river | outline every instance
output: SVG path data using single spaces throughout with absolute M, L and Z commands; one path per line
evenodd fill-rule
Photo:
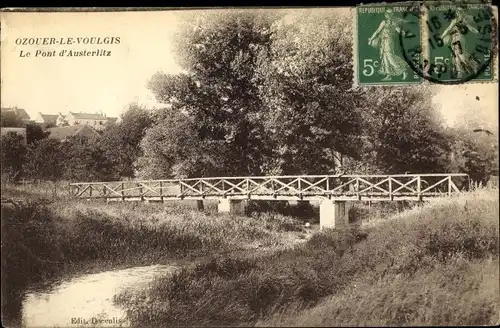
M 171 265 L 152 265 L 154 266 L 136 267 L 119 270 L 83 275 L 58 282 L 46 290 L 26 293 L 22 305 L 22 326 L 27 327 L 126 327 L 130 324 L 126 318 L 125 310 L 114 305 L 113 296 L 127 289 L 138 290 L 144 288 L 156 277 L 163 274 L 172 272 L 179 267 Z

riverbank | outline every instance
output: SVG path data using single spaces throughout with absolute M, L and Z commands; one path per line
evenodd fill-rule
M 499 322 L 498 270 L 499 222 L 498 189 L 492 190 L 480 190 L 449 199 L 441 199 L 394 216 L 390 219 L 348 231 L 326 231 L 314 234 L 306 243 L 293 248 L 251 258 L 232 256 L 198 265 L 155 280 L 152 286 L 139 293 L 123 293 L 115 298 L 116 303 L 128 310 L 128 316 L 134 326 L 259 325 L 263 326 L 310 325 L 340 326 L 347 325 L 483 325 Z
M 63 277 L 123 268 L 156 264 L 189 263 L 196 259 L 232 252 L 253 252 L 257 249 L 285 249 L 299 240 L 307 238 L 308 232 L 298 220 L 276 214 L 263 214 L 247 217 L 213 213 L 208 205 L 207 211 L 202 213 L 190 207 L 186 202 L 166 204 L 121 203 L 111 204 L 64 200 L 50 201 L 26 201 L 2 205 L 2 314 L 19 313 L 22 295 L 25 291 L 35 288 L 41 289 Z

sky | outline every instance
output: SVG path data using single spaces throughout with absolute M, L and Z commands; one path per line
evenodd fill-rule
M 1 22 L 2 27 L 1 36 L 2 45 L 1 58 L 1 107 L 23 107 L 33 118 L 38 111 L 43 113 L 90 112 L 102 112 L 109 116 L 119 116 L 130 102 L 135 102 L 150 108 L 160 106 L 146 87 L 148 79 L 157 71 L 174 74 L 181 71 L 174 61 L 172 39 L 179 22 L 179 11 L 155 11 L 153 12 L 75 13 L 2 13 Z M 480 83 L 450 86 L 435 86 L 438 91 L 433 100 L 448 125 L 452 125 L 457 115 L 472 107 L 493 121 L 498 122 L 498 83 Z M 120 37 L 120 44 L 82 45 L 16 45 L 16 41 L 22 43 L 25 38 L 49 38 Z M 77 57 L 33 57 L 37 50 L 49 52 L 55 50 L 57 54 L 63 49 L 70 50 L 86 50 L 93 51 L 101 49 L 111 52 L 111 56 Z M 31 57 L 20 57 L 21 52 L 31 52 Z

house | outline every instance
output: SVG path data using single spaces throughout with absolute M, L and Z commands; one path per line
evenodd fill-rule
M 108 118 L 108 122 L 106 123 L 110 124 L 114 124 L 119 123 L 119 118 L 117 117 L 108 117 L 107 120 Z
M 77 113 L 75 112 L 70 112 L 63 118 L 70 126 L 75 125 L 88 125 L 93 127 L 94 129 L 99 130 L 103 129 L 107 125 L 108 119 L 105 115 L 101 114 L 82 113 L 82 112 Z
M 1 127 L 0 130 L 0 134 L 2 137 L 10 132 L 13 132 L 18 134 L 22 136 L 23 137 L 24 145 L 28 144 L 27 143 L 27 139 L 26 128 L 22 128 L 6 127 Z
M 15 107 L 11 108 L 6 107 L 2 107 L 0 110 L 2 114 L 2 115 L 11 116 L 14 118 L 18 118 L 22 120 L 22 122 L 26 124 L 31 123 L 33 122 L 28 114 L 25 109 Z
M 59 116 L 60 115 L 54 114 L 43 114 L 39 112 L 38 113 L 35 118 L 34 122 L 41 125 L 45 127 L 52 126 L 56 126 L 57 124 L 57 120 Z
M 105 114 L 76 112 L 70 112 L 67 114 L 58 113 L 57 115 L 52 114 L 48 114 L 38 113 L 35 122 L 45 127 L 52 125 L 58 127 L 62 127 L 80 125 L 87 125 L 98 131 L 102 130 L 109 124 L 117 123 L 119 118 L 113 117 L 107 117 Z
M 66 139 L 71 136 L 76 136 L 95 137 L 100 137 L 99 133 L 90 126 L 86 124 L 82 124 L 80 125 L 79 124 L 75 125 L 62 127 L 57 127 L 46 129 L 50 133 L 48 137 L 49 138 L 57 139 L 61 141 L 67 140 Z

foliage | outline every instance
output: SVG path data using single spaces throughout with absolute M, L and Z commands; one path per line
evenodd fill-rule
M 0 152 L 2 181 L 16 181 L 20 179 L 22 175 L 23 171 L 23 166 L 25 162 L 26 156 L 26 147 L 24 143 L 24 137 L 12 131 L 1 137 L 0 148 Z
M 105 155 L 103 150 L 96 146 L 97 141 L 92 139 L 80 136 L 71 136 L 62 144 L 60 154 L 63 156 L 61 160 L 64 164 L 62 178 L 71 181 L 108 181 L 117 179 L 117 172 L 113 171 L 112 164 Z
M 51 132 L 45 131 L 44 131 L 40 125 L 34 123 L 30 123 L 25 126 L 26 130 L 26 134 L 27 144 L 31 145 L 43 139 L 47 138 L 50 133 Z
M 366 102 L 370 107 L 366 106 L 365 126 L 368 146 L 364 153 L 363 160 L 374 165 L 382 171 L 394 174 L 409 173 L 427 173 L 444 172 L 447 162 L 447 154 L 449 150 L 449 144 L 444 130 L 431 102 L 433 93 L 431 88 L 421 86 L 409 88 L 383 88 L 374 90 L 365 96 Z
M 156 73 L 148 84 L 158 101 L 168 106 L 156 113 L 156 120 L 142 144 L 145 156 L 138 161 L 141 171 L 148 172 L 149 176 L 199 176 L 224 175 L 333 173 L 346 170 L 352 173 L 422 173 L 444 171 L 447 165 L 450 146 L 431 102 L 433 89 L 422 87 L 352 88 L 351 43 L 349 17 L 327 10 L 320 12 L 271 14 L 215 11 L 187 19 L 177 38 L 177 60 L 185 72 L 175 75 Z M 339 154 L 348 159 L 345 169 L 338 160 Z
M 263 57 L 258 68 L 258 73 L 262 81 L 259 87 L 260 95 L 267 106 L 263 114 L 263 121 L 272 143 L 274 161 L 268 165 L 273 172 L 287 174 L 334 172 L 338 170 L 333 159 L 337 152 L 355 158 L 359 157 L 359 153 L 362 131 L 362 121 L 359 100 L 363 90 L 352 90 L 352 75 L 350 34 L 348 21 L 349 17 L 335 16 L 331 9 L 326 11 L 293 15 L 288 16 L 272 25 L 269 50 L 263 52 Z
M 157 124 L 148 129 L 142 143 L 142 147 L 144 150 L 144 155 L 137 163 L 142 177 L 147 178 L 184 177 L 197 176 L 207 176 L 223 174 L 221 167 L 223 167 L 224 142 L 211 142 L 197 138 L 198 128 L 192 117 L 183 113 L 170 109 L 164 109 Z
M 491 175 L 498 175 L 498 160 L 499 156 L 498 143 L 497 131 L 489 127 L 492 123 L 487 121 L 480 113 L 473 112 L 468 115 L 464 115 L 458 119 L 453 128 L 449 128 L 448 134 L 451 141 L 451 149 L 449 163 L 449 171 L 454 172 L 463 172 L 468 174 L 474 182 L 480 182 L 484 185 L 487 183 Z M 473 132 L 476 129 L 485 129 L 489 132 L 481 131 Z
M 33 179 L 55 181 L 60 179 L 65 164 L 62 159 L 66 156 L 61 151 L 61 144 L 59 140 L 55 139 L 41 139 L 30 144 L 27 149 L 26 162 L 24 169 L 26 177 Z
M 113 166 L 114 171 L 120 176 L 129 177 L 134 177 L 134 169 L 133 165 L 136 160 L 141 154 L 140 143 L 144 135 L 146 130 L 151 124 L 151 120 L 150 113 L 145 109 L 136 104 L 130 104 L 127 110 L 122 114 L 120 123 L 109 126 L 103 132 L 98 145 L 104 152 L 106 157 Z
M 197 20 L 187 20 L 178 36 L 176 49 L 178 61 L 186 73 L 176 75 L 156 74 L 151 80 L 149 85 L 158 100 L 171 106 L 170 110 L 179 113 L 158 116 L 167 121 L 163 126 L 166 134 L 175 136 L 179 129 L 168 123 L 182 115 L 188 116 L 193 128 L 190 138 L 189 146 L 196 145 L 194 149 L 202 149 L 204 153 L 185 151 L 172 165 L 188 166 L 178 170 L 183 175 L 190 176 L 200 173 L 206 175 L 217 174 L 226 175 L 248 175 L 261 173 L 261 166 L 269 148 L 264 132 L 264 127 L 258 115 L 266 107 L 258 93 L 255 71 L 261 51 L 269 45 L 269 33 L 272 17 L 263 13 L 256 14 L 245 11 L 236 11 L 231 13 L 224 14 L 217 12 L 200 15 Z M 204 168 L 207 163 L 217 163 L 215 170 Z M 175 138 L 161 141 L 167 143 L 178 143 Z M 169 149 L 168 145 L 161 148 Z

